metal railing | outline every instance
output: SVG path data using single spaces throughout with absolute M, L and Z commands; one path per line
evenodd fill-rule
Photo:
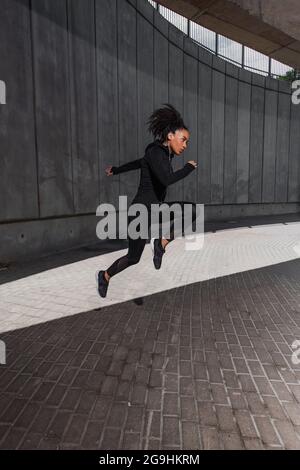
M 235 65 L 262 75 L 277 78 L 285 75 L 288 71 L 292 71 L 292 68 L 273 59 L 261 53 L 230 39 L 212 31 L 198 24 L 167 8 L 160 5 L 156 1 L 148 0 L 153 7 L 158 10 L 160 14 L 179 29 L 186 35 L 190 37 L 193 41 L 210 52 Z

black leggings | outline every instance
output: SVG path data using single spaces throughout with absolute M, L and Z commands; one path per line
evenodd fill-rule
M 111 277 L 122 271 L 130 266 L 137 264 L 140 260 L 146 244 L 146 239 L 139 238 L 134 240 L 128 237 L 129 242 L 129 246 L 128 251 L 126 255 L 116 260 L 107 270 L 108 275 Z M 164 204 L 169 206 L 176 203 L 181 205 L 183 215 L 183 205 L 186 204 L 192 205 L 192 219 L 194 223 L 196 216 L 196 204 L 194 203 L 182 201 L 171 201 L 169 202 L 164 202 Z M 171 217 L 170 236 L 167 240 L 170 242 L 174 239 L 174 215 L 175 214 L 171 213 Z M 135 216 L 128 216 L 128 224 L 137 217 Z M 149 217 L 148 219 L 150 223 L 151 218 L 151 214 L 150 210 L 148 212 Z

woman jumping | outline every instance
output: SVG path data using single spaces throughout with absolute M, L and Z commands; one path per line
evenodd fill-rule
M 151 213 L 151 205 L 164 203 L 170 205 L 176 203 L 183 208 L 184 204 L 192 204 L 184 201 L 164 202 L 168 186 L 184 178 L 197 167 L 196 161 L 188 161 L 181 170 L 173 172 L 171 161 L 175 153 L 178 157 L 186 149 L 189 142 L 190 133 L 178 111 L 168 103 L 163 107 L 153 112 L 148 121 L 148 130 L 153 134 L 155 141 L 147 146 L 143 158 L 125 164 L 118 167 L 110 166 L 105 170 L 108 177 L 110 176 L 133 170 L 140 169 L 141 173 L 139 188 L 131 204 L 140 203 L 144 204 Z M 133 239 L 128 236 L 129 246 L 127 254 L 117 260 L 105 271 L 101 270 L 96 273 L 97 287 L 100 297 L 106 297 L 110 278 L 125 269 L 139 262 L 147 240 L 141 238 Z M 156 269 L 160 269 L 163 255 L 167 244 L 174 240 L 174 225 L 172 222 L 169 239 L 163 237 L 151 240 L 154 265 Z M 194 222 L 196 215 L 195 203 L 193 206 L 192 218 Z M 136 216 L 128 216 L 129 224 Z

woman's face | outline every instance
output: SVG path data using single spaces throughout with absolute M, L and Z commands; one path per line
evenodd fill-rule
M 175 130 L 177 131 L 174 133 L 169 132 L 168 137 L 169 147 L 174 154 L 179 155 L 186 149 L 189 142 L 190 134 L 186 129 Z

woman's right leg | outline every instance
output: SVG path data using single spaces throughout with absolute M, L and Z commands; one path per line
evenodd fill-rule
M 127 254 L 118 259 L 105 271 L 98 271 L 96 274 L 97 287 L 99 295 L 102 297 L 106 297 L 110 278 L 124 270 L 130 266 L 138 263 L 140 259 L 144 249 L 147 240 L 139 238 L 137 239 L 132 239 L 128 236 L 129 242 L 129 246 Z M 128 220 L 128 224 L 136 217 L 129 216 Z
M 132 239 L 128 234 L 128 239 L 129 243 L 128 247 L 128 251 L 126 255 L 116 260 L 107 270 L 104 274 L 108 282 L 110 277 L 114 276 L 120 272 L 133 265 L 138 263 L 140 259 L 144 249 L 146 242 L 146 240 L 140 238 L 136 239 Z M 128 227 L 135 218 L 135 216 L 128 216 Z

